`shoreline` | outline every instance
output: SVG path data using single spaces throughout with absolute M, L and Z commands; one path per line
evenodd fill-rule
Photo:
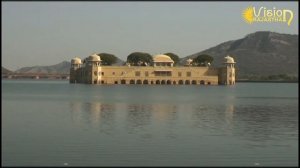
M 270 81 L 266 80 L 236 80 L 236 83 L 299 83 L 299 81 L 291 81 L 277 80 L 268 80 Z
M 236 83 L 299 83 L 299 81 L 290 81 L 278 80 L 274 81 L 258 80 L 236 80 Z M 12 78 L 2 77 L 2 80 L 25 80 L 23 79 L 30 80 L 70 80 L 66 78 L 41 78 L 37 79 L 33 78 Z

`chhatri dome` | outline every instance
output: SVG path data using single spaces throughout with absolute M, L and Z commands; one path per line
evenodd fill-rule
M 190 58 L 186 60 L 187 64 L 189 64 L 194 61 Z
M 227 55 L 228 56 L 224 57 L 225 61 L 225 63 L 235 63 L 233 58 L 231 56 Z
M 82 64 L 81 59 L 78 57 L 76 57 L 71 60 L 71 64 Z
M 90 61 L 101 61 L 100 55 L 99 57 L 96 53 L 93 54 L 88 57 L 89 62 Z
M 157 54 L 159 55 L 155 55 L 153 58 L 153 62 L 163 62 L 170 63 L 174 63 L 174 62 L 169 56 L 161 54 Z

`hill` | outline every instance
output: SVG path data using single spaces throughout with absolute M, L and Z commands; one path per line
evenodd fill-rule
M 38 73 L 55 74 L 68 74 L 70 70 L 71 64 L 71 63 L 67 61 L 63 61 L 63 62 L 53 65 L 49 66 L 42 66 L 24 67 L 19 69 L 14 72 L 23 73 Z
M 40 66 L 24 67 L 17 70 L 14 72 L 21 73 L 37 73 L 54 74 L 69 74 L 71 65 L 71 63 L 67 61 L 63 61 L 63 62 L 53 65 L 49 66 Z M 123 65 L 125 62 L 118 58 L 117 57 L 117 61 L 112 65 Z
M 3 67 L 2 68 L 1 74 L 2 73 L 3 74 L 7 74 L 12 73 L 12 71 L 7 69 Z
M 223 57 L 230 54 L 236 61 L 237 75 L 237 79 L 249 78 L 258 79 L 266 78 L 267 79 L 288 78 L 292 76 L 298 78 L 298 57 L 299 53 L 298 46 L 298 35 L 283 34 L 265 31 L 260 31 L 245 36 L 245 37 L 237 40 L 227 41 L 216 46 L 180 59 L 181 66 L 189 58 L 194 58 L 200 54 L 208 54 L 214 57 L 214 60 L 212 66 L 218 67 L 222 65 Z M 69 61 L 64 61 L 58 64 L 49 66 L 37 66 L 21 68 L 14 72 L 33 73 L 51 73 L 68 74 L 71 65 Z M 116 63 L 112 65 L 122 65 L 126 62 L 118 58 Z M 6 70 L 2 68 L 2 73 Z
M 194 58 L 200 54 L 208 54 L 214 57 L 214 61 L 212 66 L 221 66 L 224 56 L 230 55 L 236 60 L 237 76 L 239 78 L 243 78 L 251 76 L 269 76 L 283 74 L 291 76 L 298 76 L 298 57 L 299 53 L 298 48 L 298 35 L 282 34 L 277 33 L 273 32 L 264 31 L 260 31 L 248 35 L 241 39 L 229 41 L 220 44 L 216 46 L 200 52 L 188 56 L 181 59 L 180 62 L 182 64 L 189 58 Z

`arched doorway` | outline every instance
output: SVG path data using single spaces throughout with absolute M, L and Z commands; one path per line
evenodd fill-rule
M 173 85 L 176 85 L 176 81 L 173 81 Z
M 203 80 L 201 80 L 200 83 L 201 85 L 205 85 L 205 81 Z
M 183 85 L 183 80 L 179 80 L 178 84 L 179 83 L 181 85 Z
M 187 79 L 185 82 L 186 85 L 189 85 L 190 83 L 189 79 L 188 81 Z
M 156 80 L 156 84 L 160 84 L 160 81 L 158 80 Z
M 170 85 L 172 84 L 171 80 L 167 80 L 167 84 Z
M 137 80 L 136 84 L 142 84 L 142 81 L 141 80 Z
M 163 80 L 161 82 L 162 85 L 166 84 L 166 82 L 167 81 Z
M 135 80 L 130 80 L 130 84 L 135 84 Z
M 126 80 L 121 80 L 121 84 L 126 84 Z
M 196 80 L 192 80 L 192 84 L 195 85 L 197 84 L 197 81 Z
M 144 80 L 143 83 L 144 84 L 148 84 L 148 80 Z

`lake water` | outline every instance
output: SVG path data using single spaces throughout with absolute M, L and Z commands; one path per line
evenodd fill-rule
M 299 153 L 298 148 L 298 83 L 238 83 L 233 86 L 213 86 L 179 85 L 175 86 L 165 85 L 160 86 L 126 85 L 98 85 L 70 84 L 66 81 L 28 80 L 2 80 L 2 166 L 9 166 L 297 166 Z

